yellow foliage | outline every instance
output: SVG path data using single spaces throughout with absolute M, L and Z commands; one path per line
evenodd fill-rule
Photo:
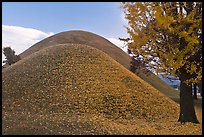
M 200 36 L 203 35 L 197 32 L 202 29 L 202 14 L 199 5 L 201 4 L 197 2 L 195 7 L 192 7 L 192 11 L 184 13 L 181 13 L 181 9 L 183 5 L 187 10 L 187 7 L 185 7 L 185 3 L 181 2 L 173 3 L 175 2 L 150 2 L 146 3 L 138 2 L 134 3 L 127 3 L 129 4 L 124 3 L 124 10 L 129 7 L 137 9 L 137 13 L 130 12 L 126 16 L 130 16 L 133 18 L 127 18 L 130 20 L 128 29 L 132 29 L 132 33 L 130 33 L 130 36 L 135 33 L 138 34 L 133 36 L 135 37 L 131 37 L 130 41 L 138 44 L 132 46 L 130 42 L 131 48 L 135 47 L 140 54 L 150 54 L 150 51 L 141 52 L 143 49 L 141 47 L 145 45 L 150 39 L 154 45 L 148 45 L 153 48 L 155 53 L 158 53 L 160 60 L 160 62 L 164 65 L 163 70 L 167 71 L 167 67 L 173 73 L 181 68 L 186 66 L 185 64 L 193 61 L 200 62 L 201 55 L 200 51 L 202 47 Z M 192 67 L 189 67 L 189 72 L 195 72 L 197 75 L 193 78 L 197 80 L 201 72 L 195 71 L 196 67 L 200 67 L 202 68 L 201 64 L 198 66 L 192 65 Z M 145 27 L 141 27 L 138 29 L 137 25 L 142 23 L 144 23 L 147 25 Z M 179 13 L 178 8 L 181 8 Z M 158 44 L 157 40 L 161 41 Z M 148 17 L 146 14 L 143 13 L 148 13 Z M 194 56 L 197 56 L 196 59 Z M 191 59 L 195 58 L 195 60 Z

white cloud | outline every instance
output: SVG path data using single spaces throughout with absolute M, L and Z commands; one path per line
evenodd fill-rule
M 48 32 L 48 33 L 35 29 L 31 28 L 27 28 L 18 26 L 14 26 L 2 25 L 2 48 L 8 46 L 9 46 L 14 50 L 17 55 L 21 53 L 30 47 L 34 44 L 45 38 L 50 36 L 54 34 L 53 32 Z M 2 51 L 2 63 L 4 59 L 5 61 L 5 57 Z M 2 64 L 3 66 L 3 63 Z
M 127 48 L 128 48 L 123 41 L 120 40 L 115 38 L 107 38 L 107 39 L 121 49 L 125 52 L 127 53 Z

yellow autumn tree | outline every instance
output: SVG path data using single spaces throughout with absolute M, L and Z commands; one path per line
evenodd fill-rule
M 129 37 L 127 38 L 121 38 L 121 40 L 128 42 L 128 46 L 135 54 L 144 56 L 144 61 L 149 62 L 156 58 L 159 60 L 156 64 L 157 68 L 157 72 L 165 72 L 165 74 L 170 74 L 176 76 L 178 76 L 181 82 L 180 89 L 180 115 L 178 121 L 183 122 L 188 122 L 199 123 L 196 116 L 194 106 L 192 95 L 191 87 L 192 83 L 199 83 L 202 79 L 202 2 L 122 2 L 122 8 L 124 9 L 125 17 L 128 21 L 128 26 L 126 27 Z

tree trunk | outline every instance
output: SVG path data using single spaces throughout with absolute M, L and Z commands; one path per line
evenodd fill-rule
M 181 79 L 180 90 L 180 114 L 179 119 L 178 121 L 182 123 L 187 122 L 199 123 L 199 121 L 198 121 L 195 113 L 194 102 L 192 94 L 192 90 L 191 85 L 187 85 L 184 81 L 185 80 Z
M 199 81 L 198 88 L 199 86 L 199 91 L 202 98 L 202 79 L 200 83 Z
M 193 84 L 193 92 L 194 90 L 193 98 L 196 99 L 197 99 L 197 84 Z

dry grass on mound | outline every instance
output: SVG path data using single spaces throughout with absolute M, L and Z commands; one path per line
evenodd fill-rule
M 130 67 L 131 57 L 115 45 L 106 39 L 96 34 L 90 32 L 84 31 L 73 31 L 68 31 L 62 32 L 47 38 L 35 44 L 28 49 L 19 55 L 23 58 L 27 56 L 44 48 L 58 44 L 65 44 L 69 43 L 82 44 L 88 45 L 92 47 L 96 48 L 106 53 L 107 54 L 122 65 L 128 69 L 130 69 Z M 148 83 L 155 88 L 160 91 L 164 94 L 168 96 L 172 99 L 177 98 L 175 99 L 179 98 L 179 92 L 175 90 L 175 89 L 164 82 L 158 77 L 154 74 L 146 69 L 145 67 L 141 66 L 140 67 L 137 71 L 137 75 Z
M 155 89 L 112 59 L 106 54 L 94 48 L 87 46 L 82 46 L 77 44 L 55 46 L 44 49 L 31 55 L 11 66 L 3 70 L 2 88 L 3 92 L 2 105 L 3 109 L 2 116 L 2 126 L 3 134 L 201 134 L 201 124 L 191 124 L 181 125 L 176 122 L 179 114 L 179 106 L 174 102 Z

